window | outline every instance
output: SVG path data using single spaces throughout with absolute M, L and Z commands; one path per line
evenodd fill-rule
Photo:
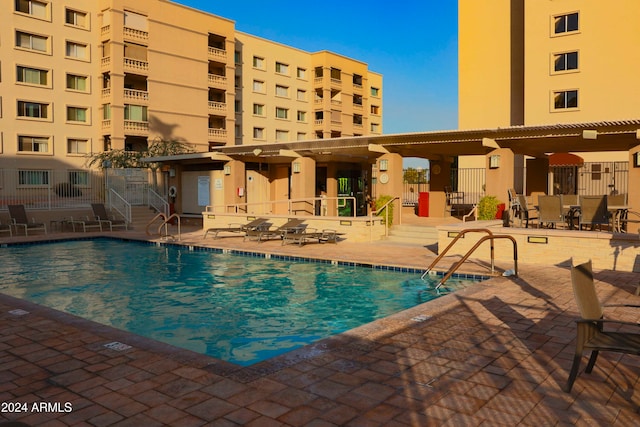
M 81 171 L 70 170 L 68 173 L 68 178 L 69 182 L 73 185 L 85 186 L 85 187 L 89 186 L 89 173 L 86 171 Z
M 353 76 L 353 82 L 354 86 L 361 87 L 362 87 L 363 79 L 363 78 L 361 75 L 355 74 Z
M 253 114 L 259 116 L 263 116 L 265 115 L 264 106 L 263 104 L 254 104 L 253 107 Z
M 378 133 L 379 133 L 380 125 L 376 123 L 372 123 L 371 126 L 371 132 Z
M 241 64 L 241 62 L 242 56 L 240 51 L 235 51 L 234 54 L 234 60 L 235 64 Z
M 264 69 L 264 58 L 263 58 L 255 56 L 253 58 L 253 67 L 259 69 Z
M 289 66 L 286 64 L 278 62 L 276 62 L 275 67 L 275 69 L 276 73 L 281 74 L 288 75 L 289 73 Z
M 299 68 L 298 66 L 296 73 L 297 78 L 302 79 L 306 79 L 307 70 L 303 68 Z
M 371 95 L 377 97 L 379 96 L 380 89 L 375 87 L 371 87 Z
M 304 111 L 297 111 L 297 120 L 300 122 L 306 122 L 307 113 Z
M 15 11 L 31 15 L 32 16 L 45 19 L 47 16 L 47 3 L 42 2 L 34 0 L 15 0 Z
M 147 121 L 147 106 L 142 106 L 125 104 L 125 120 L 145 122 Z
M 253 83 L 253 91 L 259 93 L 265 93 L 265 85 L 263 81 L 254 80 Z
M 87 91 L 87 77 L 85 76 L 75 75 L 71 74 L 67 74 L 66 85 L 67 89 L 85 92 Z
M 241 113 L 241 102 L 239 100 L 235 100 L 234 103 L 234 112 L 237 113 Z
M 316 67 L 314 71 L 315 73 L 315 78 L 322 78 L 323 76 L 323 67 Z
M 356 94 L 354 95 L 353 96 L 353 104 L 356 105 L 362 106 L 363 104 L 363 99 L 362 95 Z
M 65 23 L 71 25 L 84 28 L 87 28 L 87 14 L 85 13 L 70 9 L 65 9 Z
M 363 116 L 358 114 L 354 114 L 353 119 L 353 124 L 357 126 L 362 126 L 363 122 Z
M 340 81 L 341 79 L 341 70 L 336 68 L 331 68 L 331 79 L 333 80 Z
M 289 89 L 288 87 L 280 85 L 276 85 L 276 96 L 283 97 L 288 97 L 288 93 Z
M 378 115 L 379 115 L 379 113 L 380 107 L 376 105 L 371 105 L 370 110 L 371 114 Z
M 256 139 L 264 139 L 264 128 L 253 127 L 253 138 Z
M 568 52 L 554 55 L 554 71 L 558 72 L 559 71 L 575 70 L 578 69 L 578 52 Z
M 300 141 L 305 140 L 306 138 L 306 133 L 302 132 L 298 132 L 297 135 L 297 140 Z
M 112 117 L 111 116 L 110 104 L 103 104 L 103 120 L 108 120 Z
M 279 107 L 276 107 L 276 118 L 285 119 L 289 118 L 288 117 L 288 109 Z
M 32 152 L 47 153 L 49 150 L 49 138 L 45 137 L 22 136 L 18 136 L 18 151 L 23 152 Z
M 44 70 L 21 66 L 17 66 L 17 81 L 24 83 L 42 85 L 48 85 L 48 71 Z
M 556 16 L 554 18 L 554 34 L 560 34 L 579 30 L 578 19 L 578 13 L 576 12 L 574 13 Z
M 66 56 L 68 57 L 80 59 L 87 59 L 87 45 L 74 42 L 66 41 Z
M 275 133 L 276 141 L 282 142 L 280 141 L 288 141 L 289 139 L 289 132 L 285 130 L 276 130 L 276 135 Z
M 298 89 L 297 92 L 297 100 L 301 101 L 305 101 L 306 99 L 306 91 L 301 89 Z
M 80 139 L 69 138 L 67 141 L 67 154 L 84 154 L 88 153 L 88 144 L 89 146 L 88 140 L 84 139 Z
M 78 122 L 87 122 L 88 118 L 88 109 L 83 107 L 77 107 L 67 106 L 67 121 Z
M 22 48 L 42 52 L 47 52 L 48 41 L 47 37 L 16 31 L 16 46 Z
M 24 117 L 45 119 L 49 116 L 48 112 L 49 108 L 48 104 L 39 103 L 24 101 L 18 101 L 17 106 L 17 113 L 18 117 Z
M 45 170 L 18 170 L 18 184 L 21 186 L 44 186 L 49 185 L 49 171 Z
M 554 92 L 554 109 L 561 109 L 578 108 L 578 90 L 570 90 L 568 91 L 564 91 Z

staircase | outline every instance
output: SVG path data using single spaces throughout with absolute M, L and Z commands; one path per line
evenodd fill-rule
M 436 245 L 438 241 L 438 230 L 434 227 L 428 226 L 402 224 L 400 225 L 393 225 L 389 230 L 389 235 L 384 241 L 390 243 L 395 243 L 404 245 L 425 246 Z
M 146 228 L 148 223 L 156 216 L 158 212 L 151 208 L 147 206 L 132 206 L 131 209 L 132 218 L 132 222 L 129 226 L 129 229 L 133 229 L 137 231 L 140 231 L 144 232 Z M 158 221 L 157 226 L 161 223 Z

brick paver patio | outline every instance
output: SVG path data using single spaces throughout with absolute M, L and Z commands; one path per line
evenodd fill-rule
M 594 425 L 635 426 L 640 424 L 640 357 L 602 353 L 592 374 L 580 373 L 570 395 L 563 392 L 574 349 L 573 337 L 577 310 L 572 295 L 569 270 L 564 266 L 521 264 L 519 278 L 498 277 L 274 359 L 244 368 L 123 332 L 0 294 L 0 419 L 21 421 L 34 426 L 432 426 Z M 288 246 L 275 242 L 259 244 L 235 238 L 202 241 L 198 231 L 184 234 L 182 244 L 198 244 L 355 261 L 425 267 L 435 255 L 424 248 L 380 243 Z M 633 295 L 639 274 L 597 270 L 596 276 L 599 294 L 603 303 L 640 303 L 640 297 Z M 617 307 L 605 310 L 610 316 L 638 322 L 640 312 L 627 307 Z M 471 262 L 465 268 L 481 272 L 485 270 L 482 262 Z M 134 232 L 109 234 L 138 237 Z

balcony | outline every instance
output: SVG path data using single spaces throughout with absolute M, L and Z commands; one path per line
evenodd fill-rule
M 101 68 L 103 69 L 107 69 L 110 67 L 111 63 L 111 58 L 109 57 L 102 57 L 101 60 Z
M 226 141 L 227 134 L 227 130 L 226 129 L 214 128 L 209 128 L 208 131 L 208 140 L 211 141 L 218 141 L 222 142 Z
M 208 108 L 210 112 L 221 112 L 226 113 L 227 108 L 227 104 L 223 102 L 212 101 L 208 101 Z
M 135 101 L 148 102 L 149 98 L 148 97 L 148 93 L 149 92 L 145 91 L 130 89 L 124 89 L 124 99 L 127 101 Z
M 103 88 L 101 92 L 101 94 L 102 98 L 106 98 L 110 97 L 111 93 L 111 88 Z
M 147 135 L 149 131 L 149 122 L 136 121 L 124 120 L 124 130 L 125 134 L 134 135 Z
M 148 72 L 149 65 L 147 61 L 144 61 L 136 59 L 128 58 L 124 58 L 124 67 L 125 71 L 132 72 Z
M 109 37 L 111 30 L 110 25 L 106 25 L 101 27 L 101 35 L 103 39 L 106 38 L 111 38 Z
M 225 50 L 217 48 L 210 46 L 208 46 L 208 57 L 211 59 L 216 59 L 221 60 L 226 63 L 227 53 Z
M 104 130 L 108 130 L 111 126 L 111 120 L 109 119 L 104 119 L 106 120 L 102 120 L 102 129 Z
M 226 87 L 227 82 L 227 78 L 224 76 L 213 74 L 208 74 L 208 81 L 209 85 L 219 87 Z
M 124 27 L 124 36 L 125 40 L 128 40 L 136 42 L 143 42 L 145 45 L 148 41 L 148 36 L 149 38 L 148 32 L 132 28 Z

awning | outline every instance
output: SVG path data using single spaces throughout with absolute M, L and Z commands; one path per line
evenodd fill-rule
M 569 153 L 555 153 L 549 156 L 549 166 L 580 166 L 584 163 L 584 159 L 577 155 Z

